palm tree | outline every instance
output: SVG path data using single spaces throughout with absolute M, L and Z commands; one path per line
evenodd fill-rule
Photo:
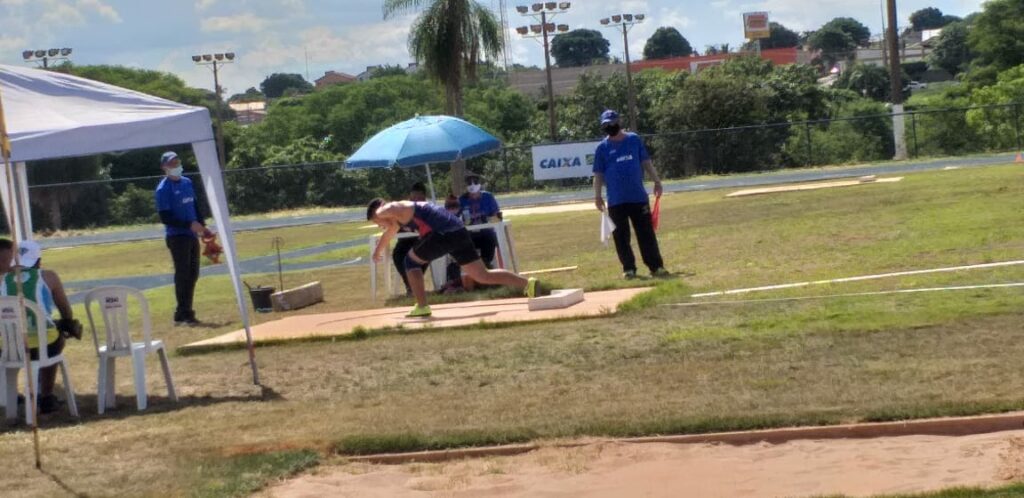
M 401 13 L 424 8 L 411 27 L 409 38 L 410 52 L 427 74 L 445 87 L 445 112 L 450 115 L 463 116 L 462 90 L 464 81 L 474 79 L 481 54 L 495 60 L 502 50 L 502 28 L 492 12 L 474 0 L 384 0 L 383 11 L 385 20 Z M 452 191 L 457 194 L 463 190 L 465 165 L 462 160 L 452 164 Z

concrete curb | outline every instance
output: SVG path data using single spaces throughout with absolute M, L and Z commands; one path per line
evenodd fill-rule
M 818 426 L 702 434 L 609 439 L 598 441 L 640 444 L 648 443 L 697 444 L 715 443 L 737 445 L 761 443 L 779 444 L 796 440 L 835 439 L 863 439 L 920 435 L 943 436 L 962 436 L 1024 429 L 1024 411 L 1004 414 L 967 417 L 957 417 L 908 421 Z M 462 459 L 498 456 L 512 456 L 527 453 L 544 447 L 563 448 L 574 448 L 596 443 L 594 439 L 583 442 L 571 442 L 543 445 L 534 443 L 405 453 L 379 454 L 347 457 L 348 461 L 390 465 L 417 462 L 435 463 Z

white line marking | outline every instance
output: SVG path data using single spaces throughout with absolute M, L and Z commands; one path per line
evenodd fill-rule
M 946 291 L 955 291 L 985 289 L 994 289 L 1024 287 L 1024 282 L 1017 283 L 963 286 L 941 287 L 887 291 L 883 291 L 839 294 L 797 297 L 720 301 L 710 301 L 685 303 L 664 304 L 660 306 L 673 307 L 689 307 L 707 305 L 765 303 L 823 299 L 831 298 L 856 297 L 933 292 Z
M 908 271 L 833 279 L 766 286 L 705 293 L 691 295 L 690 298 L 699 298 L 740 294 L 763 291 L 788 289 L 827 284 L 853 282 L 914 275 L 992 268 L 1024 265 L 1024 260 L 1011 261 L 983 264 L 953 267 Z

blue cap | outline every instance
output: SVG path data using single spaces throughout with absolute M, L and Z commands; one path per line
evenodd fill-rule
M 160 162 L 161 167 L 166 165 L 175 160 L 178 159 L 177 153 L 170 151 L 164 153 L 161 157 Z
M 604 111 L 601 115 L 600 120 L 600 124 L 602 125 L 618 121 L 620 116 L 613 110 L 608 109 Z

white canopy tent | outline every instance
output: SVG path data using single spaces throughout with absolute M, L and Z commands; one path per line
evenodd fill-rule
M 19 240 L 32 239 L 32 231 L 25 161 L 81 156 L 134 149 L 186 143 L 191 144 L 199 165 L 202 181 L 221 240 L 233 283 L 240 315 L 246 336 L 254 383 L 259 384 L 249 320 L 218 157 L 209 113 L 206 108 L 189 106 L 114 86 L 60 73 L 0 64 L 0 96 L 11 146 L 12 171 L 0 167 L 0 186 L 13 181 L 15 198 L 11 199 L 7 188 L 1 188 L 5 208 L 17 226 L 13 227 Z

